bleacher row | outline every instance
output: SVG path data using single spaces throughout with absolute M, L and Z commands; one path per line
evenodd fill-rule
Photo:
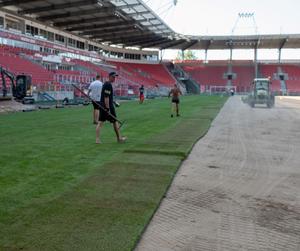
M 137 94 L 139 86 L 143 84 L 149 90 L 159 87 L 171 87 L 177 82 L 174 77 L 163 64 L 153 64 L 120 62 L 112 61 L 97 63 L 75 59 L 62 58 L 62 64 L 68 68 L 68 70 L 63 69 L 62 65 L 54 70 L 48 70 L 43 65 L 42 57 L 48 55 L 22 48 L 13 47 L 5 45 L 0 45 L 0 66 L 15 74 L 23 74 L 32 75 L 32 84 L 38 88 L 47 88 L 55 86 L 55 89 L 60 88 L 66 84 L 75 83 L 86 85 L 95 79 L 97 73 L 104 81 L 109 71 L 117 71 L 119 74 L 116 84 L 116 91 L 118 95 L 128 95 L 129 88 L 133 94 Z M 175 62 L 199 84 L 207 89 L 211 86 L 226 86 L 228 83 L 227 72 L 228 74 L 228 61 L 210 61 L 208 64 L 198 60 L 198 61 Z M 282 64 L 260 63 L 258 69 L 259 77 L 271 77 L 272 81 L 272 89 L 279 92 L 281 89 L 279 74 L 284 74 L 287 91 L 300 92 L 300 64 Z M 231 84 L 236 87 L 238 92 L 249 91 L 251 82 L 253 81 L 255 74 L 253 62 L 244 60 L 233 63 L 231 72 L 233 76 L 231 80 Z
M 116 84 L 118 95 L 128 95 L 128 89 L 132 90 L 133 94 L 137 94 L 139 86 L 143 84 L 145 87 L 150 89 L 156 86 L 172 86 L 176 81 L 175 79 L 162 64 L 140 64 L 112 62 L 104 62 L 101 64 L 94 63 L 77 59 L 70 59 L 66 60 L 63 58 L 62 63 L 68 67 L 68 70 L 58 68 L 54 70 L 49 70 L 44 67 L 42 63 L 42 56 L 48 56 L 26 49 L 13 47 L 5 45 L 0 45 L 0 66 L 13 73 L 14 74 L 26 74 L 32 76 L 32 84 L 38 88 L 48 88 L 52 85 L 56 86 L 77 83 L 86 85 L 95 79 L 96 75 L 100 75 L 104 81 L 110 71 L 118 71 L 120 77 L 117 79 Z
M 131 63 L 115 62 L 111 62 L 117 67 L 119 74 L 131 80 L 132 81 L 140 83 L 150 87 L 154 87 L 158 84 L 162 84 L 166 86 L 171 86 L 175 84 L 176 83 L 176 79 L 171 75 L 165 67 L 164 65 L 160 64 L 141 64 Z
M 180 67 L 194 79 L 199 84 L 207 87 L 212 86 L 226 86 L 228 82 L 227 74 L 228 72 L 228 62 L 219 62 L 218 64 L 214 62 L 207 64 L 200 62 L 194 63 L 190 61 L 183 63 L 179 63 Z M 279 92 L 281 91 L 281 87 L 279 75 L 284 75 L 286 76 L 284 80 L 288 92 L 300 92 L 300 64 L 280 64 L 260 63 L 258 66 L 258 71 L 259 77 L 271 77 L 272 83 L 272 90 Z M 232 65 L 232 69 L 231 72 L 233 76 L 231 80 L 230 79 L 232 85 L 237 87 L 237 92 L 249 91 L 251 83 L 255 77 L 255 70 L 253 62 L 237 62 Z

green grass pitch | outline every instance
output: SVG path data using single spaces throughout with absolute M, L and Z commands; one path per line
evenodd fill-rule
M 92 123 L 92 107 L 45 110 L 29 113 L 0 114 L 0 250 L 129 250 L 133 249 L 158 206 L 182 161 L 188 154 L 195 142 L 207 132 L 211 123 L 227 98 L 215 96 L 189 96 L 181 98 L 181 117 L 170 118 L 170 99 L 147 100 L 142 106 L 135 102 L 124 103 L 117 110 L 118 118 L 127 120 L 121 132 L 129 139 L 125 144 L 118 144 L 111 125 L 107 123 L 103 129 L 101 139 L 103 144 L 95 145 L 95 127 Z

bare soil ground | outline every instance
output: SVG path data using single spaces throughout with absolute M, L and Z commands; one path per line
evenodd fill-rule
M 206 136 L 197 143 L 187 160 L 183 163 L 166 196 L 145 232 L 136 250 L 140 251 L 147 250 L 239 250 L 289 250 L 300 251 L 300 98 L 278 97 L 274 108 L 270 109 L 260 106 L 253 109 L 241 102 L 240 97 L 236 96 L 229 99 L 215 120 Z
M 34 109 L 35 107 L 35 105 L 25 105 L 19 102 L 17 102 L 13 100 L 10 100 L 6 101 L 1 101 L 0 104 L 0 114 L 3 113 L 18 112 L 20 111 Z

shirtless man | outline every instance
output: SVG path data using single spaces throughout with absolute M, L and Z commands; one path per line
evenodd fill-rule
M 178 88 L 176 84 L 174 84 L 174 88 L 170 90 L 169 97 L 172 96 L 172 100 L 171 117 L 173 117 L 173 112 L 177 111 L 176 112 L 176 115 L 177 117 L 180 116 L 179 111 L 179 102 L 180 104 L 179 96 L 183 94 L 182 93 L 179 88 Z

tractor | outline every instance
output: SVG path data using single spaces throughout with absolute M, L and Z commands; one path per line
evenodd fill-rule
M 248 97 L 248 102 L 251 107 L 255 107 L 256 104 L 266 104 L 267 107 L 270 108 L 274 106 L 275 100 L 273 93 L 271 91 L 271 83 L 270 78 L 255 78 L 252 84 L 252 89 L 251 93 Z

